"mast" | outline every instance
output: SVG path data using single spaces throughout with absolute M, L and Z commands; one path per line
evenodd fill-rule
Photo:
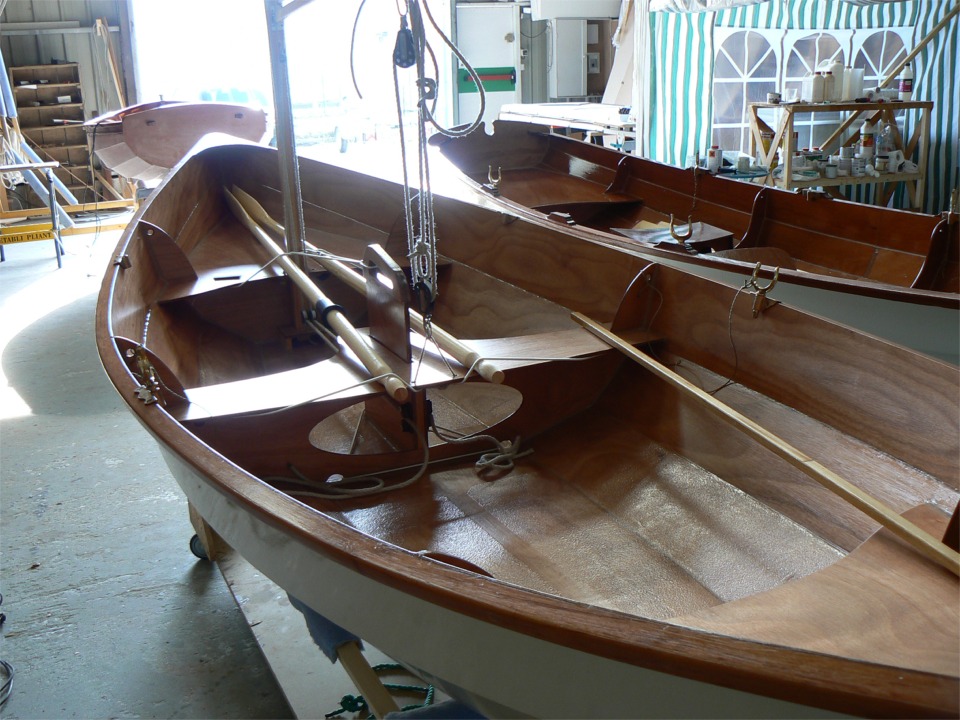
M 304 225 L 299 168 L 297 159 L 284 25 L 285 17 L 311 0 L 292 0 L 284 6 L 283 0 L 264 0 L 271 67 L 271 73 L 274 101 L 276 136 L 283 198 L 286 245 L 285 250 L 289 253 L 302 253 L 304 249 Z M 290 258 L 302 269 L 304 265 L 304 256 L 297 254 Z

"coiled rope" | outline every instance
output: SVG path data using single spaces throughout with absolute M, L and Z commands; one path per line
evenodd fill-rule
M 403 694 L 424 695 L 423 703 L 405 705 L 399 711 L 404 712 L 432 705 L 435 697 L 435 688 L 431 685 L 422 686 L 409 684 L 383 683 L 383 687 L 395 694 Z M 348 695 L 341 697 L 341 706 L 335 710 L 325 714 L 324 718 L 330 719 L 338 717 L 346 712 L 359 713 L 369 709 L 368 703 L 362 695 Z M 372 668 L 375 673 L 397 671 L 405 671 L 402 665 L 392 663 L 377 664 Z M 372 713 L 368 718 L 373 718 Z

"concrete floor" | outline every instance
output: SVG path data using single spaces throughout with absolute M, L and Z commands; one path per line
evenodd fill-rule
M 94 342 L 94 308 L 100 280 L 118 237 L 118 232 L 67 237 L 63 268 L 58 270 L 50 241 L 5 247 L 7 261 L 0 264 L 0 342 L 4 382 L 0 387 L 0 533 L 0 587 L 6 619 L 0 644 L 0 657 L 15 667 L 13 692 L 2 713 L 9 718 L 286 718 L 294 715 L 217 566 L 196 559 L 187 549 L 192 531 L 185 500 L 146 433 L 122 405 L 100 366 Z

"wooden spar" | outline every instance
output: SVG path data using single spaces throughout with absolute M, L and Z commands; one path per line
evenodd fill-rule
M 110 73 L 117 95 L 120 107 L 123 108 L 127 105 L 125 98 L 124 88 L 119 67 L 110 38 L 110 33 L 108 24 L 105 18 L 96 18 L 94 28 L 95 34 L 102 39 L 105 48 L 106 58 Z
M 960 1 L 952 9 L 948 11 L 927 35 L 917 43 L 913 50 L 891 70 L 890 74 L 878 85 L 882 88 L 885 87 L 893 80 L 897 78 L 904 67 L 915 58 L 924 47 L 948 24 L 950 20 L 960 12 Z
M 703 403 L 722 419 L 739 429 L 828 489 L 838 495 L 905 541 L 924 556 L 960 576 L 960 554 L 900 515 L 879 500 L 866 493 L 774 434 L 691 383 L 593 320 L 575 311 L 572 318 L 606 342 L 674 386 Z
M 291 95 L 287 61 L 284 21 L 286 14 L 281 0 L 264 0 L 269 50 L 272 85 L 274 96 L 276 143 L 277 147 L 284 203 L 284 219 L 291 232 L 285 238 L 288 251 L 298 253 L 303 251 L 304 226 L 301 187 L 292 112 Z M 295 255 L 294 263 L 299 267 L 303 267 L 303 256 Z
M 500 384 L 504 379 L 504 373 L 489 361 L 481 358 L 480 354 L 446 331 L 432 323 L 430 327 L 433 338 L 442 350 L 448 353 L 462 365 L 468 368 L 473 367 L 478 374 L 489 382 Z M 280 235 L 284 235 L 284 227 L 274 220 L 254 198 L 240 188 L 234 186 L 231 192 L 245 210 L 250 220 L 255 223 L 261 223 Z M 359 293 L 366 294 L 365 282 L 362 276 L 337 259 L 320 255 L 316 259 L 319 264 Z M 419 333 L 426 335 L 424 319 L 422 315 L 411 308 L 409 312 L 411 325 Z
M 392 398 L 399 402 L 405 402 L 410 394 L 404 383 L 367 343 L 365 339 L 352 325 L 340 309 L 332 305 L 306 273 L 292 261 L 274 241 L 254 223 L 252 227 L 244 222 L 261 244 L 267 249 L 314 307 L 318 305 L 329 308 L 324 312 L 324 321 L 330 328 L 358 357 L 369 372 L 380 381 Z M 224 189 L 225 198 L 233 211 L 241 221 L 246 213 L 240 203 L 228 190 Z
M 349 641 L 337 648 L 337 656 L 345 670 L 364 699 L 368 704 L 374 716 L 379 719 L 383 718 L 388 712 L 398 712 L 400 709 L 364 656 L 357 642 Z

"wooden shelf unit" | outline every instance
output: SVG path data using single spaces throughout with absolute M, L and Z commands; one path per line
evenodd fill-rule
M 930 129 L 930 116 L 933 106 L 933 101 L 897 101 L 878 103 L 841 102 L 837 103 L 752 103 L 748 106 L 751 131 L 751 154 L 768 168 L 774 160 L 778 149 L 782 146 L 781 177 L 768 176 L 765 182 L 787 189 L 814 187 L 835 188 L 842 185 L 877 184 L 883 186 L 877 193 L 877 204 L 886 205 L 898 183 L 904 183 L 907 189 L 911 208 L 919 210 L 922 206 L 927 159 L 927 147 Z M 887 123 L 893 128 L 895 148 L 903 151 L 905 158 L 909 160 L 918 149 L 918 171 L 914 173 L 881 173 L 879 177 L 859 176 L 822 177 L 797 179 L 793 177 L 793 156 L 797 149 L 793 143 L 795 115 L 818 113 L 845 113 L 838 127 L 820 147 L 825 154 L 835 154 L 841 146 L 854 146 L 860 139 L 859 123 L 868 118 L 879 127 Z M 896 113 L 901 110 L 915 110 L 919 112 L 919 120 L 909 141 L 905 143 L 897 125 Z M 759 117 L 759 112 L 764 109 L 780 112 L 776 130 Z M 763 151 L 761 132 L 773 132 L 774 136 L 768 151 Z M 843 137 L 852 128 L 850 135 Z
M 56 161 L 61 165 L 55 171 L 56 175 L 78 198 L 80 202 L 96 200 L 87 139 L 82 124 L 84 120 L 83 99 L 78 63 L 61 63 L 49 65 L 16 66 L 10 68 L 10 79 L 18 114 L 20 131 L 44 161 Z

